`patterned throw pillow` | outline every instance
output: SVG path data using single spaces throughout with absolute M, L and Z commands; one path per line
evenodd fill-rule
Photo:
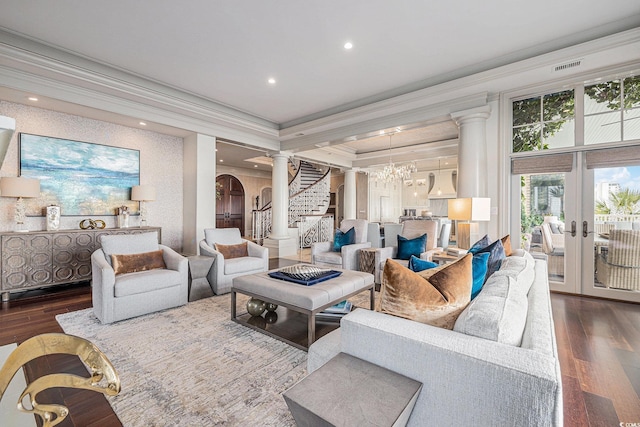
M 438 264 L 430 261 L 424 260 L 412 255 L 409 260 L 408 267 L 411 271 L 415 272 L 419 272 L 427 269 L 434 268 L 438 267 Z
M 336 230 L 335 234 L 333 247 L 333 251 L 337 252 L 341 252 L 342 246 L 348 245 L 355 244 L 355 227 L 351 227 L 347 232 L 343 232 L 339 229 Z
M 458 316 L 468 304 L 470 299 L 472 280 L 472 256 L 468 254 L 454 262 L 417 273 L 406 268 L 392 259 L 387 260 L 384 269 L 378 311 L 423 323 L 448 329 L 452 329 Z
M 215 249 L 222 254 L 225 259 L 230 259 L 234 258 L 247 257 L 248 253 L 247 242 L 243 242 L 243 243 L 231 245 L 225 245 L 217 243 L 215 245 Z
M 111 255 L 112 263 L 114 269 L 115 275 L 144 271 L 155 269 L 167 269 L 163 257 L 163 252 L 161 248 L 160 250 L 150 252 L 133 254 L 115 254 Z
M 426 250 L 427 235 L 426 233 L 418 237 L 412 239 L 408 239 L 398 234 L 397 240 L 398 242 L 396 259 L 409 260 L 412 255 L 418 257 Z

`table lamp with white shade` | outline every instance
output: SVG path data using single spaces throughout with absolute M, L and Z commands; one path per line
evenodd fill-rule
M 449 199 L 448 204 L 448 218 L 452 220 L 467 222 L 458 222 L 457 227 L 457 246 L 462 249 L 469 249 L 472 243 L 480 239 L 479 232 L 479 225 L 477 221 L 490 221 L 490 198 L 474 198 L 467 198 Z
M 156 201 L 156 190 L 154 186 L 147 185 L 132 186 L 131 201 L 140 201 L 140 226 L 142 227 L 147 226 L 147 211 L 145 202 L 150 201 Z
M 24 226 L 26 215 L 26 209 L 23 198 L 35 198 L 40 196 L 40 181 L 34 178 L 16 177 L 2 177 L 0 180 L 0 196 L 5 197 L 11 197 L 18 198 L 15 210 L 16 231 L 28 231 Z

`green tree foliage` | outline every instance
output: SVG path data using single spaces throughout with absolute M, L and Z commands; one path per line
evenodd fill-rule
M 624 188 L 609 195 L 609 200 L 605 201 L 597 200 L 595 207 L 595 214 L 602 214 L 635 215 L 640 214 L 640 191 L 634 190 L 628 188 Z
M 596 102 L 606 104 L 607 108 L 613 111 L 621 109 L 621 104 L 626 109 L 632 108 L 640 106 L 640 76 L 625 78 L 622 85 L 620 80 L 615 80 L 588 86 L 585 87 L 585 93 L 590 98 Z M 624 86 L 624 99 L 622 99 L 622 92 Z
M 560 92 L 513 102 L 513 152 L 520 152 L 545 150 L 549 148 L 547 140 L 560 130 L 566 122 L 574 117 L 575 109 L 574 90 Z M 640 75 L 619 80 L 614 80 L 584 87 L 585 94 L 597 103 L 606 104 L 607 108 L 612 111 L 620 110 L 621 106 L 625 109 L 640 107 Z
M 513 151 L 517 152 L 545 150 L 549 148 L 547 140 L 562 128 L 566 121 L 574 117 L 575 107 L 574 91 L 570 90 L 546 95 L 542 97 L 537 97 L 513 102 Z

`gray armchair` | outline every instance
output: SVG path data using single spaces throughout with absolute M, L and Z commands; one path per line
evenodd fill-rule
M 101 237 L 101 248 L 96 250 L 91 256 L 92 274 L 92 297 L 94 313 L 102 323 L 110 323 L 186 304 L 188 300 L 188 260 L 167 246 L 159 244 L 157 232 L 125 235 L 105 235 Z M 121 255 L 146 254 L 162 249 L 162 257 L 166 268 L 156 268 L 149 270 L 117 274 L 113 266 L 112 255 Z
M 427 220 L 409 220 L 402 222 L 400 236 L 410 239 L 418 237 L 426 233 L 427 237 L 426 247 L 424 252 L 420 254 L 420 259 L 430 260 L 434 252 L 442 249 L 436 246 L 438 225 L 437 221 Z M 380 284 L 383 269 L 387 259 L 393 259 L 406 267 L 408 264 L 408 260 L 401 260 L 396 258 L 397 254 L 397 231 L 395 227 L 389 227 L 389 225 L 385 225 L 385 247 L 377 249 L 375 255 L 375 264 L 374 278 L 376 284 Z
M 268 249 L 248 240 L 242 238 L 238 228 L 224 228 L 217 229 L 212 228 L 204 230 L 205 234 L 205 238 L 200 243 L 200 255 L 215 257 L 215 259 L 207 277 L 213 292 L 218 295 L 230 292 L 232 285 L 232 279 L 239 276 L 267 271 L 269 267 L 269 256 Z M 216 249 L 216 244 L 225 245 L 236 245 L 246 243 L 248 256 L 226 258 L 220 251 Z
M 333 251 L 333 241 L 313 243 L 311 247 L 311 260 L 313 264 L 331 268 L 341 268 L 347 270 L 359 270 L 359 250 L 365 248 L 371 247 L 371 242 L 367 241 L 368 229 L 368 221 L 361 219 L 350 219 L 341 221 L 340 230 L 346 232 L 353 227 L 355 228 L 355 244 L 342 246 L 341 251 L 337 252 Z

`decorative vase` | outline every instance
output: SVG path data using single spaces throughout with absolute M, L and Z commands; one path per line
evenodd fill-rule
M 266 303 L 263 301 L 258 299 L 252 298 L 246 303 L 247 312 L 252 316 L 260 316 L 266 309 Z
M 277 304 L 270 303 L 266 303 L 266 310 L 270 312 L 275 312 L 273 311 L 277 310 L 278 306 Z
M 278 314 L 274 311 L 267 311 L 264 316 L 264 318 L 267 324 L 273 324 L 277 322 L 278 318 Z
M 129 216 L 128 212 L 122 212 L 124 213 L 118 215 L 118 228 L 128 228 L 129 226 Z

